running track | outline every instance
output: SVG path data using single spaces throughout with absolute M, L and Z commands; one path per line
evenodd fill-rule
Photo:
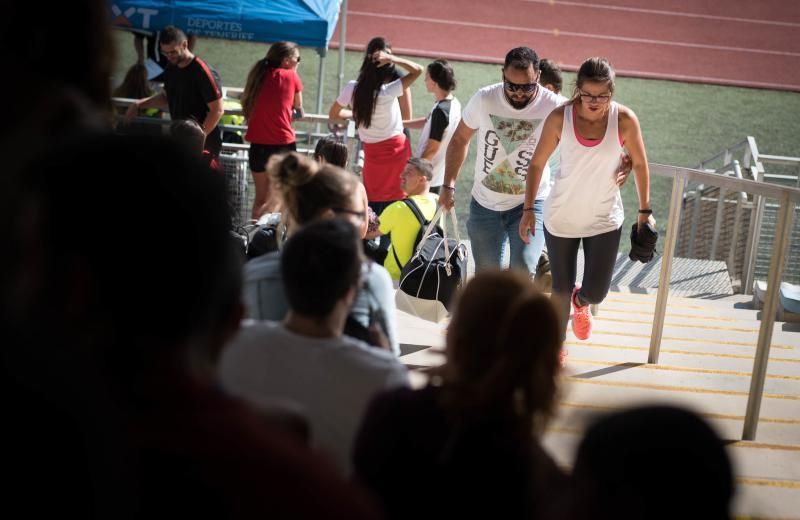
M 575 70 L 586 57 L 597 55 L 608 57 L 619 75 L 796 91 L 800 91 L 800 0 L 662 0 L 658 3 L 641 0 L 556 1 L 552 0 L 405 0 L 394 2 L 371 0 L 349 0 L 346 49 L 362 50 L 372 36 L 385 36 L 392 42 L 395 52 L 426 57 L 444 57 L 456 60 L 501 63 L 508 49 L 522 44 L 534 48 L 540 56 L 554 59 L 566 70 Z M 331 43 L 338 46 L 338 31 Z

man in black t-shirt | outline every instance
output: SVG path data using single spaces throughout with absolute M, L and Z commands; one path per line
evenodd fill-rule
M 215 157 L 219 155 L 222 143 L 221 130 L 218 125 L 220 118 L 224 114 L 220 80 L 217 72 L 189 50 L 187 37 L 184 32 L 173 26 L 169 26 L 161 31 L 159 41 L 162 55 L 166 57 L 169 63 L 164 72 L 164 91 L 151 97 L 140 100 L 129 106 L 126 116 L 129 120 L 137 115 L 140 109 L 154 107 L 168 109 L 172 120 L 193 119 L 199 123 L 206 134 L 206 149 Z

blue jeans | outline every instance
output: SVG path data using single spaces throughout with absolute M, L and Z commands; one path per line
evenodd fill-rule
M 534 205 L 536 218 L 536 232 L 534 236 L 529 235 L 530 242 L 526 244 L 519 238 L 519 225 L 522 215 L 523 204 L 505 211 L 496 211 L 485 208 L 473 198 L 470 205 L 470 212 L 467 224 L 467 229 L 471 242 L 472 250 L 476 271 L 494 267 L 502 267 L 504 247 L 507 241 L 509 242 L 510 254 L 509 268 L 524 269 L 533 277 L 544 245 L 544 237 L 542 221 L 542 200 L 536 200 Z

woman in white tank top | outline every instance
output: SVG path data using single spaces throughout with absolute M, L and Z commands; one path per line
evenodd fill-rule
M 592 318 L 588 305 L 600 303 L 608 292 L 616 259 L 624 213 L 619 188 L 624 183 L 625 175 L 620 173 L 620 157 L 624 147 L 631 156 L 639 202 L 638 224 L 655 223 L 651 213 L 648 163 L 638 120 L 632 110 L 612 100 L 614 89 L 614 71 L 605 58 L 589 58 L 580 66 L 572 98 L 548 116 L 528 171 L 523 218 L 520 223 L 520 237 L 527 242 L 527 231 L 535 231 L 535 215 L 532 209 L 544 166 L 555 148 L 561 146 L 561 169 L 544 204 L 543 222 L 551 269 L 554 299 L 562 311 L 564 332 L 571 302 L 573 309 L 572 329 L 578 339 L 586 339 L 590 336 Z M 575 284 L 578 248 L 581 244 L 584 251 L 584 276 L 581 284 Z

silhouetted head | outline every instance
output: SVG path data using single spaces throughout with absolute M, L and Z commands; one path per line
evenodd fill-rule
M 330 314 L 337 303 L 348 295 L 352 299 L 358 287 L 363 257 L 361 243 L 357 228 L 351 224 L 339 219 L 324 219 L 304 226 L 288 239 L 281 253 L 281 271 L 289 307 L 294 313 L 313 318 L 324 318 Z
M 492 409 L 520 417 L 521 431 L 529 433 L 537 418 L 546 419 L 552 411 L 555 400 L 561 342 L 556 310 L 547 297 L 534 288 L 528 276 L 518 271 L 481 271 L 469 282 L 459 296 L 447 333 L 447 361 L 443 373 L 443 381 L 454 409 Z
M 734 491 L 732 468 L 722 442 L 715 432 L 695 413 L 670 406 L 646 406 L 616 413 L 602 418 L 589 427 L 579 447 L 573 472 L 576 496 L 572 500 L 575 510 L 574 518 L 586 518 L 632 520 L 683 518 L 730 519 L 730 506 Z
M 123 374 L 156 367 L 161 359 L 180 357 L 189 344 L 200 349 L 185 353 L 211 363 L 231 325 L 231 318 L 240 308 L 240 261 L 229 235 L 230 223 L 224 180 L 204 167 L 196 154 L 188 154 L 180 144 L 170 139 L 142 136 L 89 135 L 57 145 L 27 168 L 11 208 L 11 238 L 16 240 L 10 273 L 12 308 L 20 323 L 27 323 L 43 345 L 50 339 L 67 353 L 72 348 L 91 351 Z

